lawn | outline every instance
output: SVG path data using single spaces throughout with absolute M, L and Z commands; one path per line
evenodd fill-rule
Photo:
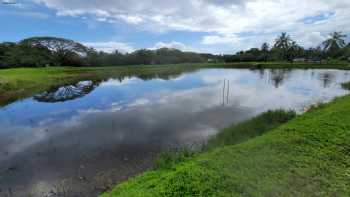
M 150 171 L 129 180 L 117 186 L 111 191 L 100 196 L 103 197 L 126 196 L 136 197 L 141 196 L 252 196 L 350 196 L 350 96 L 346 96 L 337 99 L 328 104 L 321 105 L 260 136 L 231 145 L 218 146 L 179 163 L 170 168 L 162 168 L 158 170 Z M 236 127 L 232 127 L 230 132 L 234 133 Z M 227 129 L 224 135 L 228 135 L 230 129 Z

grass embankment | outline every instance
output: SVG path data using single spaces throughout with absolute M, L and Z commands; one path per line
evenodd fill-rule
M 240 143 L 256 137 L 262 135 L 271 130 L 276 128 L 292 119 L 296 117 L 296 113 L 293 111 L 276 110 L 274 111 L 269 111 L 255 117 L 250 120 L 240 123 L 231 126 L 223 130 L 216 135 L 209 139 L 207 143 L 204 147 L 204 150 L 209 150 L 218 147 L 228 145 L 232 145 Z
M 149 79 L 156 76 L 166 78 L 172 75 L 177 75 L 187 71 L 191 71 L 202 68 L 248 68 L 252 69 L 267 68 L 322 68 L 345 69 L 350 69 L 347 62 L 327 64 L 305 63 L 295 63 L 293 64 L 285 62 L 249 62 L 247 63 L 219 63 L 187 64 L 165 65 L 153 65 L 131 66 L 105 67 L 89 67 L 82 68 L 64 67 L 42 68 L 21 68 L 0 70 L 0 106 L 11 102 L 15 100 L 30 96 L 36 93 L 48 90 L 55 87 L 77 82 L 80 80 L 102 80 L 108 77 L 122 77 L 135 75 L 144 79 Z
M 214 148 L 175 165 L 169 169 L 163 168 L 145 173 L 117 186 L 113 191 L 100 196 L 104 197 L 125 196 L 236 196 L 350 196 L 350 95 L 337 99 L 330 103 L 312 109 L 303 115 L 299 116 L 263 135 L 237 144 Z M 230 136 L 229 130 L 225 130 L 223 136 Z

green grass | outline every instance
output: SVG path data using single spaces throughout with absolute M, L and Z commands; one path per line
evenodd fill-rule
M 68 83 L 72 83 L 78 80 L 91 77 L 88 74 L 88 69 L 80 69 L 78 74 L 77 69 L 73 68 L 20 68 L 18 69 L 12 69 L 0 70 L 0 105 L 3 105 L 18 99 L 28 96 L 30 96 L 35 93 L 47 90 L 53 87 L 63 85 Z
M 63 67 L 39 68 L 26 68 L 6 69 L 0 70 L 0 106 L 5 105 L 19 99 L 31 96 L 34 94 L 67 84 L 89 79 L 96 80 L 102 80 L 110 77 L 121 78 L 127 76 L 137 76 L 143 79 L 150 79 L 154 77 L 168 78 L 174 75 L 179 75 L 183 72 L 193 71 L 202 68 L 247 68 L 251 69 L 270 68 L 323 68 L 346 69 L 350 69 L 348 63 L 343 62 L 339 63 L 327 64 L 301 63 L 292 64 L 287 62 L 250 62 L 246 63 L 213 63 L 191 64 L 155 65 L 126 66 L 110 67 L 88 67 L 83 68 Z
M 181 148 L 160 153 L 155 160 L 155 169 L 171 169 L 179 163 L 186 161 L 194 157 L 200 153 L 208 151 L 215 148 L 227 145 L 232 145 L 240 143 L 261 135 L 283 124 L 296 117 L 296 113 L 293 111 L 278 110 L 274 110 L 263 113 L 249 120 L 245 121 L 241 123 L 235 124 L 221 131 L 216 135 L 212 136 L 206 143 L 200 144 L 194 144 L 194 146 Z
M 159 170 L 166 169 L 170 169 L 174 167 L 178 164 L 182 162 L 186 161 L 194 157 L 197 153 L 197 152 L 187 147 L 183 148 L 179 149 L 181 150 L 173 150 L 160 153 L 155 160 L 155 164 L 154 168 Z
M 249 196 L 350 196 L 350 95 L 337 99 L 330 103 L 313 108 L 303 115 L 299 116 L 263 135 L 234 145 L 229 145 L 215 148 L 177 164 L 173 168 L 150 171 L 129 180 L 121 184 L 108 193 L 102 194 L 101 197 L 127 196 L 135 197 L 140 196 Z
M 237 144 L 248 140 L 258 136 L 262 135 L 271 130 L 283 124 L 296 117 L 296 113 L 294 111 L 277 110 L 271 111 L 266 112 L 247 121 L 233 125 L 223 130 L 216 135 L 209 139 L 207 143 L 204 147 L 205 150 L 209 150 L 220 146 Z

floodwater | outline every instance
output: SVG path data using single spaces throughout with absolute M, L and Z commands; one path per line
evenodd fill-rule
M 341 88 L 341 83 L 350 81 L 350 72 L 341 70 L 287 70 L 209 69 L 204 69 L 165 78 L 156 77 L 145 80 L 137 77 L 113 78 L 102 81 L 84 81 L 45 92 L 0 108 L 0 196 L 95 196 L 116 183 L 152 167 L 153 158 L 157 153 L 176 147 L 189 145 L 202 142 L 231 124 L 247 119 L 270 109 L 294 109 L 300 111 L 312 104 L 328 101 L 347 92 Z

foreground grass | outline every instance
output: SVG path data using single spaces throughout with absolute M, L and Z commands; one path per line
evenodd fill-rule
M 147 172 L 128 181 L 116 187 L 113 191 L 100 195 L 104 197 L 125 196 L 234 196 L 350 196 L 350 95 L 337 99 L 331 103 L 319 106 L 279 127 L 263 135 L 241 143 L 215 148 L 176 165 L 172 168 Z
M 137 76 L 143 79 L 149 79 L 155 77 L 168 78 L 174 75 L 178 75 L 183 72 L 192 71 L 202 68 L 248 68 L 252 69 L 269 68 L 297 68 L 301 69 L 310 68 L 322 68 L 345 69 L 350 69 L 349 65 L 345 62 L 328 64 L 302 63 L 296 63 L 292 64 L 287 62 L 249 62 L 247 63 L 237 63 L 191 64 L 161 65 L 122 66 L 114 67 L 94 67 L 84 68 L 64 67 L 42 68 L 26 68 L 8 69 L 0 70 L 0 106 L 7 104 L 16 100 L 30 96 L 36 93 L 42 92 L 59 86 L 77 82 L 81 80 L 103 80 L 109 77 L 114 77 Z

